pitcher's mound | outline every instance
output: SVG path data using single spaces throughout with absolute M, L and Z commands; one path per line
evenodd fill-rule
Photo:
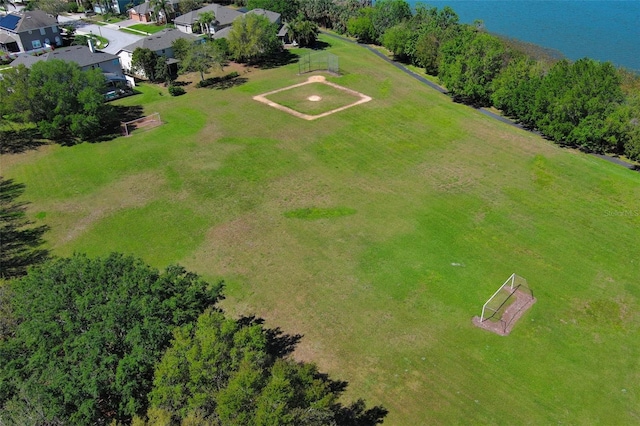
M 317 102 L 323 99 L 319 96 L 317 95 L 313 95 L 307 98 L 308 100 L 313 102 Z

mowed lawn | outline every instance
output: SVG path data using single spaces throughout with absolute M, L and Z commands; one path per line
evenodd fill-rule
M 248 82 L 227 90 L 196 89 L 178 98 L 169 97 L 164 88 L 142 86 L 143 94 L 119 101 L 129 105 L 142 104 L 147 112 L 160 112 L 164 126 L 108 142 L 67 148 L 54 146 L 35 152 L 2 158 L 3 175 L 26 183 L 31 217 L 52 227 L 48 237 L 54 253 L 65 256 L 77 251 L 99 256 L 115 250 L 136 254 L 157 267 L 178 262 L 212 280 L 224 278 L 227 283 L 225 309 L 234 314 L 257 314 L 285 331 L 305 335 L 294 356 L 319 363 L 320 369 L 349 382 L 348 398 L 364 397 L 371 404 L 383 404 L 389 411 L 387 425 L 458 424 L 634 424 L 640 419 L 640 174 L 587 155 L 559 148 L 532 134 L 498 122 L 429 89 L 360 47 L 325 38 L 339 59 L 344 76 L 327 79 L 372 97 L 372 101 L 309 123 L 253 100 L 253 96 L 307 80 L 297 74 L 297 64 L 242 74 Z M 526 278 L 538 301 L 505 338 L 474 327 L 471 321 L 486 300 L 513 271 Z

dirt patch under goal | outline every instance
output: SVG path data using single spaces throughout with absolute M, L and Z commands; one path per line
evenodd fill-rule
M 513 302 L 507 307 L 499 321 L 493 321 L 490 319 L 486 319 L 482 322 L 478 316 L 473 317 L 472 321 L 474 325 L 502 336 L 505 336 L 509 334 L 517 322 L 524 314 L 537 300 L 532 294 L 517 289 L 510 297 L 515 298 Z
M 268 105 L 272 107 L 288 113 L 294 116 L 307 120 L 313 120 L 333 114 L 351 107 L 371 101 L 372 98 L 359 92 L 352 90 L 331 82 L 327 81 L 325 77 L 320 75 L 316 75 L 310 77 L 304 82 L 286 87 L 259 95 L 253 97 L 254 100 Z M 266 97 L 270 95 L 312 83 L 322 83 L 358 97 L 360 98 L 355 102 L 315 115 L 308 115 L 272 101 Z M 309 99 L 310 101 L 317 102 L 322 100 L 321 96 L 317 96 Z

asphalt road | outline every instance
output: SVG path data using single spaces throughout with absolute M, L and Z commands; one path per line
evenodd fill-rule
M 143 37 L 125 32 L 119 31 L 117 24 L 111 24 L 104 26 L 90 24 L 79 19 L 79 16 L 61 16 L 59 16 L 59 25 L 73 25 L 76 29 L 77 34 L 88 34 L 92 33 L 103 37 L 109 40 L 109 45 L 101 50 L 108 53 L 115 54 L 125 46 L 133 43 Z

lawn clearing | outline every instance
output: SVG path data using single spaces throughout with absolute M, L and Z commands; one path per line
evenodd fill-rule
M 116 105 L 143 105 L 146 115 L 159 111 L 163 126 L 103 143 L 44 147 L 37 151 L 0 157 L 3 176 L 25 183 L 30 219 L 53 228 L 46 236 L 56 256 L 82 251 L 95 255 L 117 250 L 136 254 L 159 268 L 177 262 L 211 280 L 223 278 L 227 281 L 225 309 L 234 314 L 255 314 L 287 332 L 305 335 L 294 356 L 318 363 L 320 369 L 350 383 L 347 397 L 361 397 L 391 410 L 384 424 L 636 424 L 639 416 L 640 290 L 638 275 L 640 215 L 615 213 L 638 211 L 640 174 L 587 155 L 561 149 L 532 134 L 496 121 L 429 89 L 359 46 L 321 36 L 331 53 L 338 54 L 344 75 L 326 80 L 373 97 L 374 101 L 313 121 L 302 120 L 254 101 L 252 97 L 299 83 L 297 63 L 267 70 L 247 69 L 247 83 L 225 90 L 190 90 L 185 96 L 171 97 L 160 86 L 140 85 L 142 94 L 114 101 Z M 506 338 L 475 328 L 470 321 L 500 282 L 514 270 L 526 277 L 538 300 Z M 327 215 L 312 221 L 315 211 Z M 350 208 L 355 214 L 336 214 Z
M 145 33 L 149 35 L 154 34 L 168 28 L 174 28 L 174 25 L 169 25 L 143 24 L 134 24 L 120 30 L 134 30 L 132 31 L 127 31 L 135 34 L 139 34 L 140 32 Z

